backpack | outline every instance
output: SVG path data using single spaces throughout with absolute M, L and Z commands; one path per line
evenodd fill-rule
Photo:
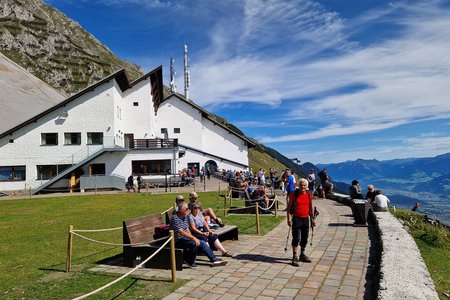
M 294 193 L 294 198 L 290 208 L 290 213 L 293 217 L 295 211 L 295 207 L 296 201 L 297 198 L 299 193 L 299 189 L 296 189 Z M 313 196 L 311 192 L 311 191 L 308 190 L 307 192 L 309 200 L 309 214 L 310 216 L 313 214 L 312 207 L 312 202 Z

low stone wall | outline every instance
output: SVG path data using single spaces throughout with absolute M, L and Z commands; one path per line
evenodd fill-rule
M 381 246 L 381 262 L 379 268 L 379 275 L 380 279 L 377 299 L 383 300 L 400 299 L 416 299 L 439 300 L 439 298 L 432 280 L 418 248 L 413 238 L 406 230 L 399 220 L 394 217 L 391 213 L 385 212 L 371 212 L 369 218 L 374 221 L 380 236 Z M 343 194 L 334 193 L 326 197 L 346 205 L 350 205 L 350 196 Z
M 380 273 L 380 279 L 378 295 L 378 299 L 439 299 L 432 280 L 418 248 L 412 236 L 408 233 L 404 227 L 392 214 L 384 212 L 374 212 L 377 225 L 379 229 L 382 246 Z

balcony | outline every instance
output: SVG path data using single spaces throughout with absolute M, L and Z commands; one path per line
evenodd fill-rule
M 128 148 L 131 149 L 137 150 L 142 149 L 151 149 L 170 148 L 174 148 L 178 147 L 178 139 L 130 139 L 129 141 Z

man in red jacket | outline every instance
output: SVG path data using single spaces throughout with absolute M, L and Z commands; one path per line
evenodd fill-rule
M 299 266 L 299 260 L 308 263 L 312 261 L 305 255 L 305 249 L 308 241 L 309 229 L 309 223 L 311 217 L 311 226 L 315 227 L 315 216 L 314 216 L 312 203 L 313 195 L 308 190 L 308 181 L 302 177 L 299 181 L 299 188 L 294 192 L 290 194 L 290 197 L 287 210 L 287 225 L 292 228 L 292 247 L 293 253 L 292 266 Z M 300 255 L 298 258 L 298 248 L 299 244 L 301 249 Z M 292 220 L 290 219 L 292 214 Z

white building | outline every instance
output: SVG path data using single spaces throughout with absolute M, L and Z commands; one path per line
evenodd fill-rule
M 39 114 L 0 134 L 0 190 L 5 191 L 31 189 L 34 193 L 50 191 L 62 191 L 92 189 L 94 185 L 98 188 L 124 188 L 124 180 L 132 173 L 140 173 L 145 178 L 177 173 L 187 167 L 195 167 L 197 172 L 204 166 L 212 171 L 217 168 L 232 169 L 245 169 L 248 165 L 248 147 L 254 146 L 253 142 L 237 134 L 216 122 L 212 116 L 204 109 L 176 94 L 163 98 L 162 66 L 130 83 L 124 70 L 119 71 L 85 89 Z

